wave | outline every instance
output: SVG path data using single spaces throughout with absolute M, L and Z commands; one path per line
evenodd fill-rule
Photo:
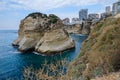
M 9 51 L 9 53 L 17 54 L 21 54 L 21 52 L 17 51 Z
M 37 52 L 33 52 L 34 54 L 42 56 L 47 56 L 45 54 L 41 54 Z

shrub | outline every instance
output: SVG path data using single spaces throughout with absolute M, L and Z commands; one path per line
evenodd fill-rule
M 57 61 L 54 63 L 49 64 L 45 63 L 42 68 L 40 68 L 36 70 L 33 69 L 33 67 L 26 67 L 23 72 L 23 79 L 26 80 L 68 80 L 69 79 L 70 80 L 70 76 L 67 76 L 65 75 L 67 71 L 66 70 L 67 66 L 68 68 L 69 62 L 69 61 L 65 59 L 64 60 L 58 61 Z
M 52 14 L 49 16 L 50 20 L 49 23 L 53 23 L 53 24 L 57 22 L 59 18 L 56 16 Z
M 39 12 L 33 12 L 35 13 L 31 13 L 26 17 L 24 18 L 31 17 L 34 19 L 35 19 L 39 16 L 41 16 L 43 18 L 47 18 L 47 15 L 45 14 L 43 14 Z

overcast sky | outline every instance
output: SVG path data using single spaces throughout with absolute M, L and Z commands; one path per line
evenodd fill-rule
M 55 14 L 61 18 L 62 19 L 67 17 L 71 18 L 74 17 L 78 17 L 78 13 L 80 9 L 84 9 L 84 8 L 89 10 L 89 13 L 98 13 L 105 12 L 105 6 L 109 6 L 108 5 L 112 6 L 113 3 L 117 1 L 118 0 L 0 0 L 0 29 L 4 30 L 7 29 L 16 29 L 16 31 L 19 27 L 20 21 L 22 19 L 30 13 L 33 12 L 40 12 L 48 14 Z

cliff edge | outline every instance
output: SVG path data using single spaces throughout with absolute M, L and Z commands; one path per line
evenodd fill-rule
M 90 80 L 91 78 L 103 76 L 104 74 L 108 74 L 112 72 L 116 72 L 120 70 L 120 18 L 109 17 L 105 19 L 100 21 L 100 22 L 95 23 L 91 28 L 92 28 L 91 32 L 89 36 L 86 40 L 82 45 L 82 47 L 78 57 L 72 62 L 68 71 L 68 74 L 70 74 L 70 72 L 75 80 L 76 78 L 82 80 L 80 79 L 86 80 Z

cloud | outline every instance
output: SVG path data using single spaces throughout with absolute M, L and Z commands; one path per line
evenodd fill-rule
M 42 11 L 50 10 L 56 8 L 58 8 L 66 6 L 83 6 L 88 5 L 101 4 L 105 4 L 106 5 L 111 3 L 111 0 L 0 0 L 0 10 L 5 9 L 25 9 L 30 10 L 28 9 L 32 10 L 31 9 L 33 10 Z

